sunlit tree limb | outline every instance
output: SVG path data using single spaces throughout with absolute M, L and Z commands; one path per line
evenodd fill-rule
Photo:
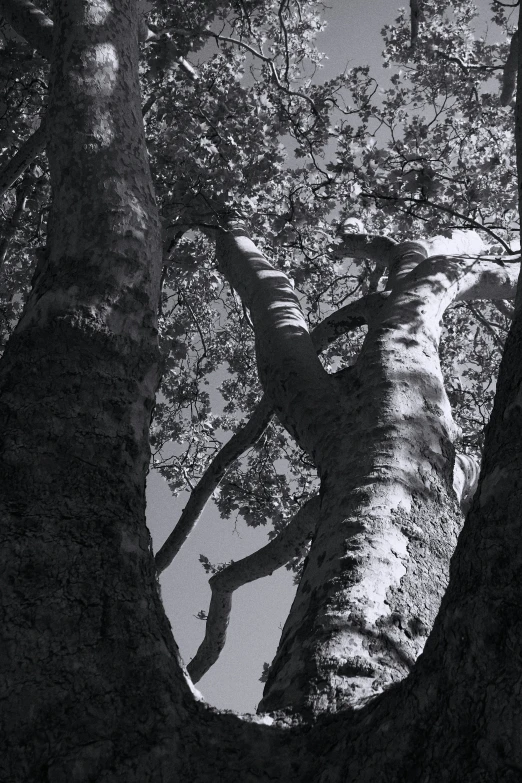
M 155 561 L 158 573 L 164 571 L 176 556 L 198 521 L 208 501 L 233 462 L 237 459 L 260 438 L 272 418 L 273 413 L 272 406 L 265 395 L 245 425 L 240 428 L 220 450 L 208 466 L 203 475 L 192 491 L 189 499 L 174 529 L 156 555 Z M 341 335 L 366 323 L 367 319 L 366 311 L 370 308 L 375 308 L 385 298 L 387 294 L 376 294 L 365 297 L 338 310 L 329 316 L 314 329 L 311 334 L 312 341 L 317 351 L 321 352 Z

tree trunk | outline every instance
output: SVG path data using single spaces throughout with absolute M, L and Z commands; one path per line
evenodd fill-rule
M 108 764 L 130 779 L 147 780 L 147 770 L 174 725 L 170 704 L 174 685 L 190 693 L 180 670 L 171 666 L 178 654 L 158 594 L 149 534 L 145 525 L 145 481 L 148 468 L 148 428 L 160 373 L 156 326 L 161 260 L 161 242 L 144 141 L 138 85 L 137 13 L 135 4 L 124 0 L 108 6 L 81 0 L 68 0 L 56 6 L 55 53 L 52 65 L 48 123 L 53 202 L 46 253 L 36 272 L 30 298 L 0 364 L 0 466 L 3 639 L 1 660 L 2 740 L 0 779 L 8 781 L 51 780 L 99 780 Z
M 267 684 L 260 711 L 285 711 L 309 718 L 349 706 L 358 706 L 410 672 L 431 628 L 447 584 L 450 558 L 463 520 L 453 487 L 454 452 L 452 444 L 457 434 L 439 365 L 438 350 L 443 312 L 457 298 L 513 295 L 516 276 L 491 261 L 438 256 L 438 252 L 465 253 L 483 248 L 470 245 L 476 236 L 457 232 L 452 241 L 441 239 L 426 244 L 402 243 L 389 251 L 388 294 L 368 316 L 368 334 L 356 364 L 336 377 L 326 375 L 317 358 L 296 296 L 283 273 L 272 269 L 239 225 L 218 236 L 218 257 L 222 269 L 251 312 L 255 329 L 259 374 L 281 420 L 312 457 L 321 478 L 321 514 L 312 546 Z

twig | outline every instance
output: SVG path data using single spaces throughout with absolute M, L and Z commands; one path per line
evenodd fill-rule
M 491 324 L 470 302 L 466 302 L 465 307 L 470 311 L 477 321 L 479 321 L 490 334 L 497 345 L 502 351 L 504 347 L 504 343 L 498 335 L 493 328 Z

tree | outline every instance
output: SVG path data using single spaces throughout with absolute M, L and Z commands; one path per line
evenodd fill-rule
M 404 89 L 394 81 L 384 109 L 370 105 L 368 73 L 358 70 L 322 88 L 295 89 L 296 67 L 317 56 L 306 42 L 318 19 L 308 9 L 293 17 L 287 3 L 233 3 L 229 17 L 217 2 L 161 8 L 144 32 L 136 3 L 64 0 L 54 7 L 54 23 L 25 0 L 2 3 L 4 16 L 51 64 L 45 123 L 2 171 L 6 189 L 22 174 L 12 202 L 5 252 L 8 297 L 28 279 L 16 269 L 24 253 L 38 258 L 30 292 L 14 329 L 20 297 L 5 312 L 6 343 L 0 366 L 3 650 L 2 655 L 2 778 L 15 781 L 272 780 L 518 780 L 519 587 L 518 523 L 520 328 L 518 301 L 506 346 L 477 491 L 463 530 L 458 501 L 470 502 L 480 436 L 464 441 L 464 454 L 454 457 L 458 434 L 444 382 L 438 353 L 442 313 L 457 301 L 498 300 L 503 315 L 515 293 L 518 255 L 484 244 L 472 226 L 508 250 L 515 219 L 503 201 L 501 164 L 490 163 L 491 201 L 478 204 L 473 179 L 463 182 L 459 162 L 490 153 L 484 140 L 491 116 L 468 99 L 473 57 L 507 55 L 507 43 L 493 50 L 468 36 L 471 3 L 455 2 L 449 23 L 446 2 L 412 4 L 416 23 L 399 18 L 388 47 L 410 48 L 417 90 L 434 91 L 442 79 L 455 102 L 451 133 L 468 123 L 476 138 L 456 148 L 452 183 L 439 155 L 427 164 L 425 148 L 410 151 L 414 133 L 406 133 L 385 156 L 375 143 L 356 155 L 348 148 Z M 161 604 L 145 514 L 144 490 L 149 458 L 148 431 L 160 377 L 166 375 L 153 429 L 154 446 L 183 435 L 183 416 L 174 416 L 170 400 L 194 406 L 196 436 L 210 419 L 205 399 L 176 360 L 184 357 L 178 338 L 190 317 L 189 362 L 202 377 L 226 357 L 238 367 L 236 387 L 254 368 L 219 330 L 210 352 L 201 318 L 219 282 L 208 261 L 209 238 L 215 239 L 219 270 L 241 298 L 244 312 L 229 293 L 234 336 L 254 326 L 258 371 L 267 398 L 222 459 L 223 464 L 262 431 L 272 409 L 299 446 L 288 451 L 289 465 L 309 461 L 320 476 L 319 496 L 304 478 L 301 498 L 288 496 L 271 543 L 247 564 L 251 574 L 285 563 L 313 537 L 278 653 L 269 674 L 261 715 L 247 717 L 217 712 L 199 700 L 181 662 Z M 11 35 L 5 48 L 25 70 L 13 83 L 7 120 L 28 132 L 45 101 L 38 88 L 44 64 Z M 209 641 L 191 665 L 194 678 L 218 651 L 231 591 L 246 576 L 243 563 L 216 572 Z M 223 47 L 200 77 L 214 80 L 211 97 L 167 78 L 175 62 L 193 79 L 187 51 L 214 36 Z M 338 90 L 351 85 L 362 126 L 338 128 L 339 161 L 323 169 L 317 156 L 328 143 L 330 111 L 343 108 Z M 274 165 L 260 147 L 278 148 L 280 135 L 290 132 L 311 163 L 273 179 Z M 362 322 L 369 325 L 362 347 L 348 341 L 337 353 L 353 360 L 338 372 L 327 372 L 316 353 Z M 464 63 L 465 81 L 446 68 L 427 81 L 428 54 L 451 31 L 452 58 Z M 238 46 L 262 64 L 262 73 L 250 88 L 234 84 Z M 141 116 L 152 111 L 149 144 L 167 239 L 163 247 Z M 470 305 L 486 334 L 475 343 L 499 350 L 493 311 Z M 46 217 L 46 175 L 34 157 L 45 136 L 53 202 Z M 140 104 L 138 38 L 140 25 L 147 49 L 144 107 Z M 251 168 L 240 178 L 235 167 L 248 163 L 234 137 L 258 140 Z M 364 295 L 340 308 L 341 279 L 354 279 Z M 203 436 L 192 439 L 184 464 L 202 465 Z M 169 549 L 156 556 L 164 568 L 188 531 L 187 517 Z M 418 239 L 419 222 L 427 216 L 446 236 Z M 351 192 L 353 200 L 338 220 L 328 220 L 335 199 Z M 305 294 L 319 322 L 311 338 L 302 307 Z M 321 321 L 319 288 L 332 292 L 333 310 Z M 381 190 L 382 172 L 403 171 L 388 191 Z M 181 314 L 165 310 L 174 290 L 186 306 Z M 223 509 L 236 503 L 232 482 L 222 494 Z M 259 208 L 263 190 L 272 206 L 287 192 L 274 213 Z M 245 411 L 255 404 L 255 390 L 238 398 Z M 174 458 L 161 467 L 175 485 Z M 348 269 L 325 271 L 341 258 L 350 259 Z M 261 105 L 246 123 L 240 107 Z M 212 182 L 208 181 L 208 154 L 217 161 Z M 199 277 L 197 310 L 188 293 Z M 265 55 L 262 37 L 274 44 L 276 56 Z M 9 113 L 25 100 L 22 121 Z M 225 21 L 220 33 L 208 25 L 214 17 Z M 399 228 L 393 238 L 386 233 L 394 215 Z M 463 418 L 474 408 L 463 393 Z M 492 228 L 489 216 L 500 214 L 505 222 Z M 164 347 L 158 348 L 158 307 Z M 168 181 L 174 156 L 177 181 Z M 365 191 L 371 169 L 376 188 Z M 513 137 L 503 132 L 509 157 Z M 483 88 L 486 109 L 495 101 Z M 223 136 L 223 118 L 234 130 Z M 202 124 L 198 137 L 189 118 Z M 36 245 L 46 228 L 46 246 Z

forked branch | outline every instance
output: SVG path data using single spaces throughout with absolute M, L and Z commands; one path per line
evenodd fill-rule
M 172 532 L 155 556 L 157 570 L 159 574 L 168 567 L 179 551 L 197 523 L 208 501 L 231 465 L 238 458 L 259 439 L 271 420 L 273 413 L 272 407 L 265 395 L 256 408 L 249 421 L 234 434 L 213 459 L 192 491 L 189 500 Z M 372 294 L 346 306 L 331 314 L 312 331 L 311 337 L 316 350 L 320 353 L 340 336 L 366 323 L 368 311 L 380 305 L 387 294 Z

